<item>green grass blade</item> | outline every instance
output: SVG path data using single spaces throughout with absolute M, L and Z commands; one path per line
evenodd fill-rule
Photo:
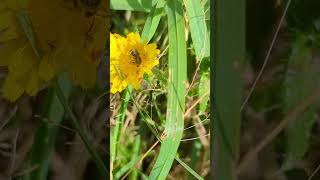
M 64 109 L 55 93 L 53 88 L 50 88 L 46 96 L 44 103 L 44 107 L 40 116 L 41 121 L 38 127 L 35 135 L 33 145 L 30 154 L 28 158 L 28 164 L 29 168 L 37 166 L 38 168 L 33 171 L 25 176 L 24 177 L 25 180 L 43 180 L 47 179 L 50 157 L 53 150 L 57 132 L 59 128 L 58 124 L 62 121 L 64 113 Z M 66 74 L 62 74 L 59 78 L 58 82 L 62 90 L 65 97 L 69 97 L 71 86 Z
M 138 158 L 140 157 L 137 157 L 133 158 L 125 165 L 115 173 L 114 178 L 114 179 L 118 180 L 116 179 L 121 179 L 122 175 L 123 176 L 129 171 L 135 168 L 134 166 L 138 163 L 140 159 Z
M 111 135 L 110 148 L 111 161 L 110 163 L 112 168 L 114 163 L 117 151 L 118 148 L 120 144 L 118 143 L 122 127 L 124 123 L 125 118 L 125 114 L 130 98 L 130 94 L 132 91 L 132 87 L 129 87 L 126 91 L 124 97 L 124 98 L 121 104 L 118 117 L 114 128 L 111 129 Z M 113 171 L 113 169 L 110 170 Z
M 165 127 L 165 132 L 166 136 L 162 142 L 159 155 L 149 177 L 151 179 L 165 179 L 169 172 L 177 152 L 183 132 L 184 124 L 183 115 L 185 107 L 185 87 L 186 79 L 187 71 L 186 73 L 187 65 L 186 52 L 185 31 L 184 14 L 183 16 L 182 0 L 168 0 L 166 10 L 168 18 L 169 44 L 169 77 L 168 90 L 167 113 L 167 117 Z
M 188 16 L 190 31 L 197 58 L 200 61 L 202 58 L 211 56 L 210 55 L 210 46 L 209 35 L 206 23 L 205 17 L 205 13 L 203 5 L 202 6 L 201 1 L 197 0 L 186 0 L 186 11 Z
M 116 10 L 124 10 L 135 11 L 150 12 L 152 8 L 157 2 L 159 0 L 111 0 L 110 3 L 110 5 L 111 9 Z
M 40 58 L 41 58 L 43 53 L 41 49 L 39 48 L 36 40 L 36 36 L 32 26 L 32 24 L 27 14 L 27 12 L 22 11 L 17 14 L 17 15 L 19 22 L 21 26 L 24 31 L 24 32 L 36 55 Z
M 190 168 L 195 169 L 196 169 L 197 165 L 198 164 L 201 152 L 201 142 L 199 141 L 194 141 L 192 145 L 191 155 L 191 159 Z M 188 176 L 188 180 L 193 180 L 194 178 L 195 177 L 191 174 L 189 175 Z
M 214 31 L 214 66 L 212 84 L 211 88 L 213 97 L 214 121 L 212 124 L 212 128 L 214 133 L 211 144 L 211 153 L 213 154 L 212 165 L 214 164 L 213 178 L 219 180 L 229 180 L 236 179 L 235 172 L 235 168 L 239 154 L 240 118 L 240 108 L 242 93 L 242 67 L 245 51 L 245 0 L 216 0 L 214 7 L 214 20 L 215 24 Z
M 140 135 L 139 135 L 135 137 L 135 141 L 133 151 L 132 158 L 135 159 L 139 158 L 140 157 L 141 149 L 140 149 L 142 144 L 141 137 Z M 135 168 L 132 171 L 131 175 L 130 173 L 130 179 L 133 180 L 137 180 L 138 178 L 138 172 Z
M 179 158 L 177 157 L 175 158 L 187 171 L 197 179 L 199 180 L 203 180 L 204 179 L 191 168 Z
M 157 4 L 154 6 L 153 7 L 150 13 L 149 13 L 143 29 L 142 36 L 141 34 L 142 41 L 146 40 L 148 42 L 151 40 L 155 33 L 159 24 L 161 17 L 163 13 L 163 11 L 165 4 L 166 4 L 164 0 L 158 0 Z
M 59 100 L 63 106 L 66 112 L 70 117 L 71 122 L 75 130 L 76 130 L 84 144 L 86 148 L 91 156 L 92 159 L 99 171 L 101 176 L 104 178 L 109 178 L 109 171 L 102 160 L 101 159 L 98 154 L 95 150 L 93 146 L 87 138 L 84 131 L 80 125 L 76 117 L 69 106 L 66 98 L 64 95 L 60 85 L 56 82 L 55 85 L 55 91 L 57 95 Z
M 300 102 L 318 86 L 320 85 L 319 79 L 313 77 L 319 77 L 320 71 L 317 66 L 312 61 L 312 48 L 309 47 L 308 42 L 308 37 L 301 34 L 297 34 L 296 39 L 292 46 L 293 46 L 291 54 L 289 58 L 285 81 L 284 88 L 285 88 L 284 101 L 284 109 L 286 113 Z M 295 167 L 295 163 L 302 159 L 309 147 L 310 137 L 312 128 L 316 120 L 316 109 L 320 106 L 314 105 L 309 108 L 302 114 L 298 116 L 296 121 L 290 122 L 286 131 L 287 143 L 286 156 L 285 161 L 283 165 L 285 169 L 290 169 Z

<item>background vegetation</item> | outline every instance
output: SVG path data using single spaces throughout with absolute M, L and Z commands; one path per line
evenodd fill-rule
M 320 95 L 319 60 L 319 23 L 320 13 L 317 9 L 319 2 L 314 0 L 308 1 L 293 0 L 283 1 L 258 1 L 250 0 L 239 2 L 239 7 L 245 8 L 246 3 L 246 15 L 244 19 L 244 11 L 234 9 L 234 1 L 229 1 L 216 1 L 215 7 L 216 11 L 216 50 L 220 48 L 230 54 L 235 53 L 239 50 L 230 47 L 239 43 L 246 46 L 246 51 L 241 53 L 245 56 L 242 71 L 229 71 L 233 66 L 226 60 L 227 55 L 222 57 L 217 53 L 224 51 L 218 51 L 214 56 L 216 60 L 214 83 L 215 115 L 215 127 L 219 133 L 215 138 L 213 149 L 218 148 L 217 156 L 221 159 L 211 161 L 216 168 L 214 172 L 216 179 L 235 179 L 256 180 L 260 179 L 273 180 L 286 180 L 319 179 L 319 124 L 319 99 Z M 239 31 L 235 32 L 232 25 L 228 26 L 222 20 L 231 20 L 239 17 L 238 21 L 232 21 L 233 25 L 237 24 Z M 229 129 L 240 129 L 240 133 L 234 139 L 234 133 Z M 234 119 L 227 116 L 220 117 L 228 112 L 233 112 Z M 246 21 L 246 33 L 240 31 L 244 28 L 239 21 L 243 22 Z M 232 93 L 236 95 L 232 101 L 227 101 Z M 241 124 L 238 124 L 238 113 L 241 113 Z M 227 153 L 219 152 L 223 147 Z M 246 36 L 246 43 L 242 40 Z M 240 76 L 242 83 L 238 83 Z M 231 86 L 235 88 L 228 91 Z M 239 76 L 233 76 L 235 72 Z M 227 72 L 222 77 L 223 72 Z M 237 102 L 241 98 L 241 103 Z

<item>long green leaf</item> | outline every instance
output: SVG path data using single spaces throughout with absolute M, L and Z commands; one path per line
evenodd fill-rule
M 242 84 L 241 80 L 242 74 L 242 67 L 245 51 L 245 5 L 244 0 L 216 0 L 214 7 L 214 26 L 214 38 L 210 38 L 214 40 L 214 62 L 210 62 L 213 64 L 213 76 L 211 90 L 214 106 L 213 105 L 214 122 L 212 123 L 214 135 L 211 144 L 211 151 L 213 155 L 212 164 L 214 171 L 213 178 L 219 180 L 229 180 L 236 179 L 235 174 L 235 168 L 239 154 L 240 119 L 240 107 L 242 96 Z
M 117 151 L 120 145 L 118 142 L 119 142 L 119 139 L 122 127 L 124 123 L 125 117 L 126 114 L 125 114 L 130 98 L 130 94 L 132 91 L 132 87 L 129 87 L 126 91 L 124 95 L 124 99 L 122 101 L 120 108 L 119 114 L 114 128 L 111 129 L 111 139 L 110 146 L 111 160 L 110 165 L 111 163 L 111 167 L 113 167 Z M 114 170 L 112 169 L 111 169 L 112 171 Z
M 154 34 L 155 33 L 160 21 L 163 11 L 163 9 L 165 5 L 165 0 L 158 0 L 157 4 L 153 7 L 150 13 L 149 13 L 146 21 L 144 27 L 141 37 L 142 37 L 142 41 L 146 40 L 148 42 L 151 40 Z
M 169 74 L 167 110 L 167 117 L 165 127 L 165 133 L 166 135 L 162 142 L 159 155 L 149 177 L 151 179 L 165 179 L 169 172 L 177 152 L 183 132 L 184 125 L 183 115 L 185 107 L 185 91 L 187 61 L 186 60 L 185 26 L 183 13 L 182 2 L 181 0 L 168 0 L 166 10 L 168 18 L 169 44 Z
M 50 158 L 54 147 L 57 132 L 59 128 L 58 124 L 62 121 L 64 113 L 64 109 L 57 96 L 55 93 L 53 88 L 50 88 L 48 92 L 44 101 L 44 107 L 41 114 L 41 120 L 36 132 L 34 139 L 32 148 L 28 160 L 29 158 L 28 166 L 31 168 L 36 166 L 39 167 L 24 177 L 25 180 L 43 180 L 47 179 Z M 59 78 L 58 82 L 63 92 L 64 96 L 69 97 L 71 86 L 66 74 L 62 74 Z
M 134 147 L 133 148 L 132 159 L 140 158 L 139 157 L 139 156 L 141 152 L 141 147 L 142 143 L 141 139 L 141 135 L 137 135 L 135 139 Z M 137 180 L 138 178 L 138 170 L 134 169 L 133 169 L 131 174 L 130 175 L 130 179 L 133 180 Z
M 199 61 L 203 58 L 211 56 L 210 55 L 210 46 L 209 35 L 206 23 L 205 17 L 205 13 L 203 5 L 202 6 L 201 1 L 197 0 L 186 0 L 186 9 L 188 17 L 191 35 L 197 58 Z
M 111 0 L 110 3 L 110 5 L 111 9 L 116 10 L 123 10 L 136 11 L 149 12 L 152 8 L 157 2 L 159 0 Z

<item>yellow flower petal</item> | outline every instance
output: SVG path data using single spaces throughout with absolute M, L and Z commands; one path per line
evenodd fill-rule
M 0 43 L 3 42 L 8 41 L 13 39 L 17 39 L 19 37 L 23 34 L 23 32 L 18 23 L 17 20 L 16 16 L 11 12 L 7 11 L 8 12 L 4 12 L 0 13 Z
M 41 60 L 39 67 L 38 73 L 40 78 L 41 78 L 46 81 L 48 81 L 52 79 L 54 77 L 55 73 L 54 68 L 52 64 L 48 58 L 50 57 L 46 56 L 45 57 L 45 58 Z
M 32 73 L 31 71 L 30 78 L 26 87 L 26 93 L 31 96 L 33 96 L 37 94 L 40 88 L 41 84 L 39 77 L 36 71 L 33 71 Z
M 20 84 L 16 82 L 13 78 L 9 76 L 5 81 L 4 86 L 3 93 L 4 97 L 8 99 L 9 101 L 13 102 L 17 100 L 23 93 L 24 91 Z

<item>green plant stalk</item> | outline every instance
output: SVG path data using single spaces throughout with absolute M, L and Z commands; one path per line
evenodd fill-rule
M 160 152 L 148 179 L 165 179 L 169 173 L 177 152 L 183 132 L 184 124 L 183 114 L 185 109 L 185 99 L 186 86 L 185 86 L 187 75 L 187 58 L 186 53 L 185 30 L 185 26 L 182 3 L 182 0 L 168 0 L 167 3 L 166 10 L 168 18 L 169 44 L 169 76 L 167 110 L 167 116 L 164 133 L 167 135 L 163 139 L 161 145 Z
M 59 124 L 63 119 L 64 111 L 63 107 L 59 101 L 59 100 L 55 93 L 53 88 L 51 87 L 48 92 L 44 101 L 44 105 L 40 116 L 41 120 L 36 132 L 32 148 L 28 158 L 28 167 L 31 168 L 37 166 L 35 170 L 25 175 L 24 178 L 26 180 L 43 180 L 47 179 L 50 157 L 54 148 L 54 145 L 58 128 L 57 124 Z M 58 78 L 58 82 L 63 92 L 64 96 L 68 97 L 71 90 L 71 86 L 65 73 Z
M 124 123 L 125 117 L 125 112 L 127 108 L 130 98 L 130 94 L 132 91 L 132 87 L 128 87 L 126 90 L 124 97 L 124 99 L 121 104 L 119 116 L 118 116 L 115 127 L 111 130 L 111 140 L 110 144 L 111 162 L 110 161 L 111 165 L 112 168 L 116 157 L 117 150 L 119 146 L 119 144 L 118 144 L 121 131 L 122 127 Z M 113 169 L 110 170 L 113 171 Z
M 70 117 L 71 122 L 73 125 L 73 126 L 79 135 L 83 142 L 86 148 L 90 154 L 101 175 L 104 178 L 108 178 L 109 180 L 109 171 L 101 159 L 98 154 L 94 149 L 92 144 L 90 143 L 85 134 L 76 117 L 69 106 L 66 98 L 63 93 L 62 89 L 61 88 L 57 82 L 55 82 L 55 90 L 60 101 L 64 108 L 66 112 Z
M 215 120 L 211 125 L 215 136 L 211 140 L 211 153 L 213 154 L 211 162 L 214 171 L 213 178 L 220 180 L 229 180 L 236 179 L 235 168 L 239 156 L 240 126 L 241 115 L 240 114 L 240 108 L 242 96 L 242 68 L 245 52 L 245 0 L 215 0 L 214 21 L 214 37 L 211 36 L 214 41 L 214 62 L 211 62 L 214 66 L 211 90 L 214 106 L 212 106 Z
M 134 159 L 138 159 L 139 158 L 139 154 L 141 153 L 140 149 L 141 143 L 141 137 L 139 134 L 135 139 L 134 147 L 133 152 L 132 158 Z M 138 172 L 135 168 L 132 171 L 131 175 L 130 173 L 130 179 L 133 180 L 137 180 L 138 178 Z

